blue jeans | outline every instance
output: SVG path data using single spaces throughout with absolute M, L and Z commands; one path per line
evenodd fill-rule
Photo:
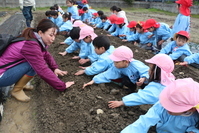
M 0 87 L 10 86 L 11 85 L 15 83 L 21 79 L 24 75 L 33 76 L 37 73 L 33 70 L 33 69 L 28 62 L 23 62 L 25 63 L 21 63 L 11 68 L 10 68 L 6 71 L 5 71 L 3 75 L 0 79 Z
M 27 27 L 30 27 L 30 24 L 33 19 L 32 12 L 32 7 L 34 6 L 24 6 L 22 11 L 24 16 L 26 20 L 26 23 Z

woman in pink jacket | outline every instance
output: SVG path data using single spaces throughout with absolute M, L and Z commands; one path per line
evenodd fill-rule
M 42 78 L 46 82 L 54 88 L 60 91 L 64 91 L 67 88 L 71 86 L 75 82 L 64 82 L 59 79 L 58 76 L 59 75 L 63 76 L 67 74 L 67 71 L 58 70 L 58 66 L 53 58 L 50 54 L 45 48 L 52 44 L 58 31 L 58 27 L 50 20 L 46 19 L 41 20 L 36 28 L 26 28 L 23 32 L 19 37 L 23 37 L 26 39 L 23 41 L 17 42 L 10 45 L 8 47 L 0 58 L 0 67 L 14 61 L 21 60 L 6 67 L 0 69 L 0 87 L 10 86 L 15 83 L 14 88 L 11 92 L 11 95 L 20 101 L 26 102 L 31 99 L 24 93 L 23 89 L 28 89 L 26 85 L 36 74 Z

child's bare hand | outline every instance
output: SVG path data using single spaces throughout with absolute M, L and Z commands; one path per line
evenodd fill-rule
M 152 34 L 148 36 L 148 38 L 152 38 L 153 34 Z
M 90 60 L 88 59 L 80 59 L 79 62 L 80 64 L 84 64 Z
M 60 44 L 65 44 L 65 42 L 60 42 Z
M 68 88 L 74 84 L 74 81 L 69 81 L 71 82 L 67 82 L 65 83 L 66 87 L 67 88 Z
M 125 39 L 121 40 L 124 42 L 127 42 L 127 40 Z
M 161 44 L 165 41 L 163 40 L 162 40 L 158 42 L 158 45 L 163 45 Z
M 84 70 L 88 67 L 84 67 L 80 66 L 78 67 Z
M 138 82 L 136 82 L 137 86 L 140 86 L 144 83 L 145 79 L 146 78 L 140 78 Z
M 187 65 L 188 65 L 188 62 L 181 62 L 177 64 L 180 65 L 184 65 L 182 66 Z
M 72 57 L 72 59 L 79 59 L 81 57 L 77 56 L 73 56 L 75 57 Z
M 111 36 L 113 35 L 107 34 L 107 36 Z
M 64 56 L 68 53 L 65 51 L 63 52 L 62 52 L 57 53 L 61 55 Z
M 108 104 L 109 108 L 114 108 L 119 107 L 123 105 L 124 105 L 123 101 L 109 101 Z
M 85 73 L 85 70 L 80 70 L 74 74 L 77 76 L 81 75 Z
M 91 81 L 85 84 L 84 84 L 82 88 L 84 89 L 85 87 L 93 84 L 94 82 L 92 79 Z
M 150 47 L 153 45 L 150 43 L 148 43 L 147 46 Z
M 123 37 L 127 35 L 122 34 L 124 35 L 119 35 L 119 37 Z

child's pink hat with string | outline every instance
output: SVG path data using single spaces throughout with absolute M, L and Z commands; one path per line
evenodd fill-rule
M 125 46 L 121 46 L 117 48 L 113 51 L 113 52 L 109 57 L 111 60 L 116 61 L 122 61 L 126 60 L 131 62 L 132 60 L 133 62 L 133 53 L 131 49 L 129 47 Z
M 80 31 L 80 35 L 79 40 L 83 39 L 88 36 L 91 36 L 92 41 L 93 40 L 98 36 L 94 33 L 94 29 L 90 26 L 86 25 L 87 26 L 82 26 L 84 27 L 80 28 L 81 30 Z
M 165 85 L 165 86 L 171 83 L 171 82 L 175 80 L 175 76 L 171 73 L 174 69 L 174 63 L 172 59 L 168 55 L 164 54 L 158 54 L 154 56 L 151 59 L 145 60 L 145 62 L 157 65 L 161 70 L 161 84 Z
M 199 95 L 198 97 L 199 91 L 199 83 L 194 81 L 192 78 L 185 78 L 183 79 L 178 79 L 174 81 L 174 82 L 170 84 L 161 92 L 160 97 L 160 102 L 163 107 L 167 110 L 174 113 L 180 113 L 185 112 L 192 108 L 196 108 L 196 109 L 199 113 Z

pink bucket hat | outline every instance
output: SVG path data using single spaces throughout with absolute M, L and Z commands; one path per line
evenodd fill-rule
M 86 26 L 86 24 L 85 24 L 80 20 L 78 20 L 74 22 L 72 26 L 75 27 L 80 27 L 80 28 L 84 26 Z
M 92 40 L 95 40 L 93 39 L 97 37 L 98 36 L 94 33 L 94 29 L 92 27 L 88 26 L 83 26 L 80 31 L 80 35 L 79 39 L 83 39 L 88 36 L 90 35 Z
M 173 61 L 168 55 L 164 54 L 158 54 L 154 56 L 151 59 L 145 60 L 145 62 L 153 64 L 156 64 L 160 69 L 161 67 L 161 84 L 165 85 L 165 86 L 169 84 L 171 82 L 175 80 L 175 76 L 171 73 L 174 69 L 174 65 Z
M 178 113 L 184 112 L 194 107 L 196 108 L 199 113 L 199 95 L 198 97 L 199 91 L 199 83 L 195 82 L 192 78 L 185 78 L 183 79 L 178 79 L 176 80 L 165 88 L 161 93 L 160 96 L 160 102 L 163 107 L 167 110 L 171 112 Z
M 117 48 L 116 48 L 113 53 L 109 56 L 110 59 L 114 61 L 121 61 L 126 60 L 131 62 L 133 59 L 133 53 L 131 49 L 126 46 L 121 46 Z

